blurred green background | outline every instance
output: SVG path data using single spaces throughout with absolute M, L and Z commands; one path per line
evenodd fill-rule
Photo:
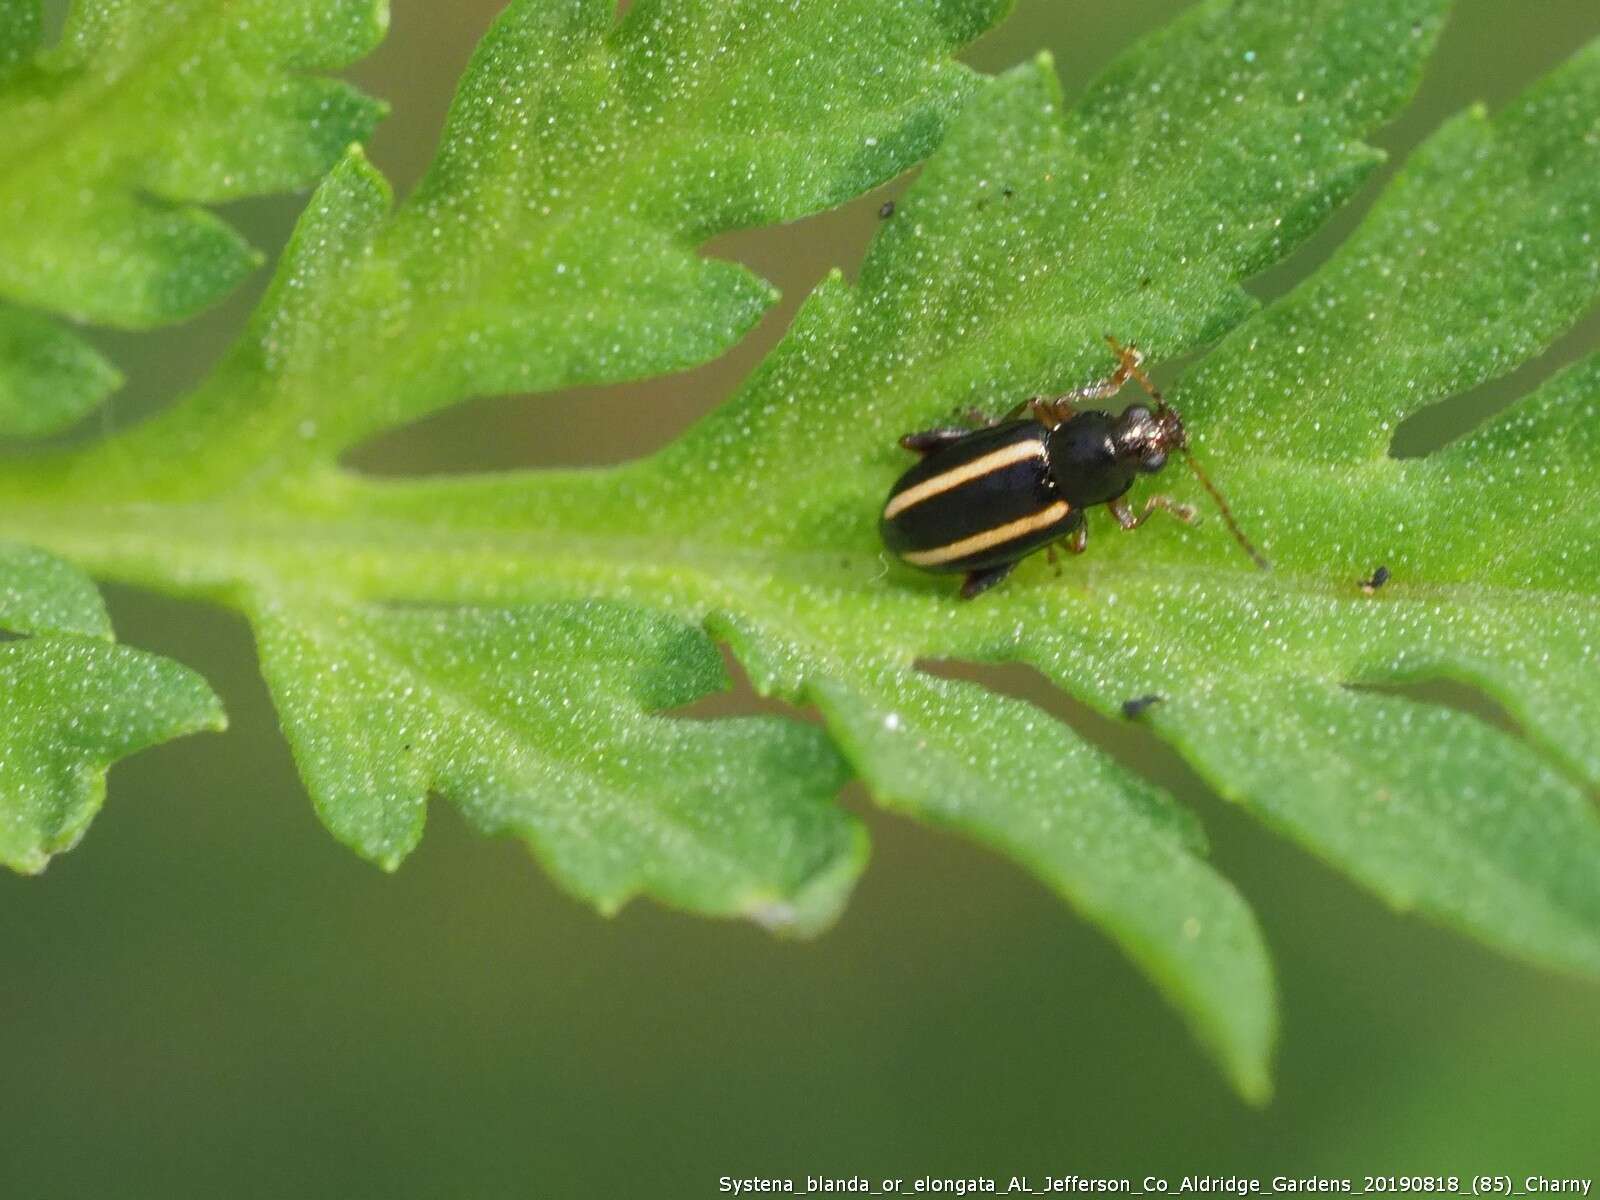
M 114 770 L 109 804 L 81 847 L 32 880 L 0 875 L 0 1196 L 706 1196 L 722 1175 L 919 1175 L 1458 1172 L 1600 1175 L 1600 989 L 1500 960 L 1449 934 L 1393 914 L 1216 799 L 1157 744 L 1047 693 L 1024 671 L 989 673 L 1002 688 L 1031 696 L 1175 789 L 1207 822 L 1217 862 L 1253 902 L 1277 956 L 1285 1017 L 1276 1102 L 1259 1112 L 1237 1102 L 1150 987 L 1110 947 L 1021 872 L 970 846 L 876 814 L 853 789 L 846 798 L 873 826 L 876 857 L 840 927 L 812 944 L 779 943 L 752 928 L 702 922 L 641 904 L 607 922 L 555 892 L 518 845 L 472 837 L 447 807 L 435 806 L 421 851 L 393 878 L 359 862 L 322 832 L 297 782 L 239 622 L 210 611 L 112 590 L 120 635 L 202 669 L 227 701 L 233 731 L 160 748 Z M 719 239 L 712 252 L 741 259 L 783 287 L 787 299 L 726 359 L 670 380 L 549 397 L 478 402 L 362 450 L 359 465 L 379 472 L 621 460 L 661 444 L 720 399 L 780 335 L 799 301 L 831 265 L 855 265 L 896 182 L 863 201 L 795 226 Z M 1600 30 L 1596 0 L 1462 1 L 1415 107 L 1379 140 L 1399 157 L 1448 114 L 1477 98 L 1499 105 Z M 395 106 L 370 151 L 403 192 L 426 164 L 454 81 L 497 3 L 396 0 L 389 42 L 352 75 Z M 967 59 L 995 71 L 1049 46 L 1070 93 L 1120 48 L 1182 6 L 1170 0 L 1028 0 Z M 174 332 L 99 338 L 131 381 L 87 436 L 132 421 L 202 375 L 249 311 L 265 275 L 219 310 Z M 1421 454 L 1600 342 L 1593 319 L 1524 372 L 1406 424 L 1396 451 Z M 233 205 L 229 215 L 267 250 L 281 246 L 301 199 Z M 1353 211 L 1253 288 L 1275 295 L 1320 261 L 1372 198 L 1370 187 Z M 738 695 L 701 712 L 756 703 Z

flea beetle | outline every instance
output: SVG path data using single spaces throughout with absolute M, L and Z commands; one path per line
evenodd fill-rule
M 1088 543 L 1084 510 L 1103 503 L 1124 530 L 1134 529 L 1159 510 L 1189 524 L 1196 520 L 1193 508 L 1153 495 L 1136 516 L 1125 497 L 1137 476 L 1161 471 L 1172 451 L 1181 452 L 1242 547 L 1265 570 L 1268 565 L 1240 530 L 1223 498 L 1190 454 L 1182 420 L 1142 370 L 1142 354 L 1105 337 L 1120 361 L 1116 371 L 1105 380 L 1056 397 L 1033 397 L 995 421 L 976 427 L 940 427 L 905 435 L 899 444 L 922 457 L 893 485 L 879 523 L 884 544 L 905 562 L 929 571 L 965 573 L 961 596 L 970 599 L 1002 580 L 1027 554 L 1060 541 L 1073 553 L 1082 553 Z M 1130 378 L 1141 384 L 1156 404 L 1131 406 L 1119 416 L 1076 405 L 1115 396 Z

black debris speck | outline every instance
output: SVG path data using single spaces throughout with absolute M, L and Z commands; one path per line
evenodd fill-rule
M 1121 707 L 1122 715 L 1128 720 L 1136 719 L 1152 706 L 1163 701 L 1165 697 L 1158 694 L 1148 694 L 1124 701 Z

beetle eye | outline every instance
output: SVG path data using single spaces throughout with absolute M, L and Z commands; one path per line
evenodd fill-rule
M 1147 473 L 1154 473 L 1163 468 L 1167 460 L 1167 453 L 1163 450 L 1158 450 L 1145 455 L 1141 462 L 1141 469 Z

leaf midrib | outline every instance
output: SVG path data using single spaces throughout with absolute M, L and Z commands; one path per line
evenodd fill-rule
M 290 593 L 303 590 L 314 565 L 317 592 L 386 600 L 507 603 L 504 569 L 480 581 L 457 573 L 442 589 L 438 561 L 463 556 L 526 566 L 527 576 L 515 575 L 518 598 L 590 597 L 597 581 L 627 591 L 630 580 L 679 571 L 704 582 L 699 592 L 708 607 L 723 602 L 739 580 L 793 580 L 797 592 L 815 591 L 817 578 L 836 579 L 841 560 L 857 565 L 862 582 L 883 577 L 883 553 L 846 546 L 775 550 L 724 542 L 708 543 L 701 530 L 671 541 L 654 534 L 635 536 L 430 525 L 411 520 L 354 514 L 314 515 L 243 501 L 231 504 L 93 506 L 8 504 L 0 506 L 0 537 L 64 555 L 97 574 L 182 595 L 213 597 L 232 586 L 257 586 Z M 1191 585 L 1204 581 L 1258 594 L 1263 586 L 1286 595 L 1349 600 L 1350 581 L 1279 569 L 1265 576 L 1252 567 L 1144 558 L 1088 567 L 1079 578 L 1086 585 L 1101 584 L 1111 572 L 1117 580 Z M 1535 602 L 1565 613 L 1577 605 L 1600 612 L 1600 595 L 1551 587 L 1510 586 L 1486 581 L 1428 583 L 1408 579 L 1385 588 L 1386 603 L 1398 596 L 1523 607 Z M 574 570 L 568 582 L 548 569 L 555 563 Z M 838 594 L 867 590 L 839 580 Z M 911 594 L 922 597 L 939 586 L 931 577 L 928 586 Z M 362 582 L 365 577 L 393 581 L 378 588 Z M 370 565 L 352 569 L 352 553 Z M 281 569 L 286 560 L 300 565 L 298 572 Z

